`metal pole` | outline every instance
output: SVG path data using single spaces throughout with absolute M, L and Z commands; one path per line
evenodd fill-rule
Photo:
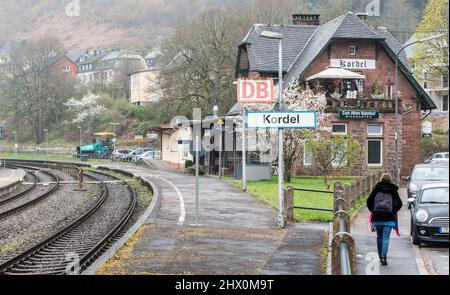
M 198 136 L 196 136 L 196 180 L 196 191 L 195 195 L 196 209 L 195 224 L 198 225 L 199 225 L 199 149 L 200 149 L 199 145 L 200 141 L 200 137 Z
M 46 140 L 45 138 L 46 142 L 45 144 L 46 154 L 45 152 L 46 162 L 48 159 L 48 130 L 46 130 L 46 134 L 45 134 L 46 136 Z
M 222 151 L 223 139 L 223 135 L 222 126 L 220 126 L 221 130 L 220 133 L 219 146 L 220 144 L 219 151 L 219 179 L 222 179 L 223 175 L 222 174 Z
M 283 140 L 284 138 L 283 129 L 279 129 L 278 132 L 279 137 L 278 140 L 278 147 L 279 151 L 278 160 L 278 202 L 279 210 L 278 219 L 278 223 L 281 228 L 285 227 L 285 221 L 283 201 L 283 196 L 284 174 L 284 147 Z M 282 38 L 279 41 L 279 75 L 278 79 L 279 91 L 279 109 L 282 111 L 284 108 L 283 93 L 283 78 L 282 67 L 283 63 L 282 48 Z
M 243 114 L 243 122 L 242 141 L 242 179 L 243 189 L 242 187 L 243 192 L 246 192 L 247 188 L 246 183 L 246 133 L 245 118 L 245 114 Z
M 81 151 L 82 143 L 82 131 L 81 126 L 77 127 L 79 128 L 80 134 L 80 141 L 79 150 L 80 156 L 79 154 L 80 160 L 81 162 L 82 160 L 82 149 Z
M 398 184 L 400 183 L 399 162 L 399 136 L 400 138 L 399 129 L 399 112 L 398 108 L 399 108 L 398 86 L 398 56 L 400 52 L 396 55 L 395 68 L 395 85 L 394 89 L 395 93 L 395 159 L 394 168 L 396 183 Z
M 14 132 L 15 139 L 15 143 L 14 147 L 15 149 L 14 148 L 15 152 L 15 157 L 17 158 L 18 145 L 17 138 L 17 132 Z

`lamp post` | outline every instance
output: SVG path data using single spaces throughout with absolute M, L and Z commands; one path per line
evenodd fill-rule
M 79 132 L 79 138 L 80 142 L 79 149 L 79 153 L 80 161 L 82 161 L 82 149 L 81 151 L 82 143 L 82 130 L 81 126 L 78 126 Z
M 45 129 L 43 130 L 45 134 L 45 161 L 47 161 L 48 157 L 48 129 Z
M 17 159 L 18 144 L 17 137 L 17 133 L 15 130 L 13 133 L 15 138 L 14 143 L 14 148 L 15 156 Z
M 443 34 L 433 36 L 412 42 L 404 46 L 397 52 L 395 62 L 395 85 L 394 89 L 395 95 L 395 149 L 394 170 L 396 183 L 400 185 L 400 163 L 399 159 L 400 149 L 400 129 L 399 106 L 398 83 L 398 67 L 399 57 L 400 53 L 408 47 L 415 44 L 425 42 L 446 36 Z
M 284 142 L 283 144 L 284 138 L 283 129 L 279 129 L 278 132 L 278 204 L 279 208 L 278 221 L 279 227 L 285 227 L 285 217 L 283 205 L 283 196 L 284 174 Z M 283 34 L 275 32 L 267 31 L 263 31 L 260 36 L 263 38 L 278 40 L 278 46 L 279 44 L 278 53 L 279 57 L 278 74 L 278 98 L 279 110 L 282 111 L 284 110 L 283 85 L 283 68 L 282 70 L 283 63 L 282 44 Z
M 113 125 L 114 131 L 113 148 L 114 152 L 116 149 L 116 139 L 117 141 L 116 134 L 116 126 L 120 125 L 120 123 L 111 123 L 109 124 Z

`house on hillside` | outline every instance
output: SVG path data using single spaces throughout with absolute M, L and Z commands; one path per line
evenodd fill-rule
M 76 64 L 66 55 L 64 55 L 53 63 L 51 67 L 52 68 L 52 72 L 62 76 L 66 78 L 76 78 L 78 69 Z
M 159 77 L 159 70 L 144 70 L 129 74 L 130 80 L 130 93 L 129 95 L 130 103 L 137 105 L 141 105 L 146 104 L 153 102 L 157 102 L 160 98 L 162 94 Z
M 91 54 L 85 58 L 81 59 L 78 65 L 78 79 L 80 83 L 85 85 L 92 84 L 96 84 L 107 85 L 113 83 L 115 75 L 122 75 L 126 76 L 130 72 L 149 69 L 145 60 L 141 55 L 133 52 L 116 50 L 112 51 L 101 50 L 99 51 L 94 51 L 93 55 Z
M 414 64 L 412 67 L 414 71 L 416 78 L 425 90 L 430 96 L 437 108 L 434 112 L 442 112 L 448 114 L 449 110 L 449 74 L 444 72 L 443 74 L 437 77 L 434 77 L 431 70 L 426 64 L 422 63 L 423 64 Z M 413 45 L 406 48 L 405 51 L 408 57 L 408 58 L 412 58 L 415 54 L 416 45 Z M 433 65 L 436 67 L 448 68 L 448 58 L 442 57 L 442 59 L 444 62 L 438 65 Z M 405 44 L 406 45 L 410 44 L 417 41 L 415 33 Z M 433 54 L 431 49 L 427 54 Z M 428 45 L 425 42 L 424 45 Z
M 320 24 L 320 15 L 295 14 L 291 25 L 269 25 L 255 24 L 239 45 L 236 72 L 236 78 L 247 77 L 272 77 L 278 83 L 278 41 L 261 37 L 262 31 L 270 31 L 283 34 L 283 70 L 284 86 L 299 81 L 304 87 L 327 96 L 327 113 L 331 114 L 327 126 L 335 134 L 347 134 L 358 140 L 362 147 L 361 159 L 352 172 L 355 176 L 375 170 L 393 171 L 396 144 L 394 87 L 395 57 L 402 45 L 385 27 L 372 28 L 367 23 L 367 14 L 348 12 L 326 23 Z M 399 71 L 399 97 L 400 127 L 398 132 L 400 147 L 400 170 L 402 176 L 409 176 L 415 164 L 420 163 L 421 111 L 433 110 L 437 107 L 429 95 L 410 73 L 407 57 L 403 52 L 400 56 Z M 297 171 L 302 174 L 315 174 L 310 155 L 303 153 L 303 161 L 297 162 Z M 240 105 L 236 104 L 228 115 L 235 116 L 240 113 Z M 259 154 L 252 154 L 246 157 L 257 161 Z M 230 162 L 238 163 L 237 159 L 231 159 Z
M 25 41 L 8 41 L 0 47 L 0 78 L 5 78 L 11 75 L 13 71 L 12 56 L 16 50 L 17 50 L 27 42 Z
M 161 53 L 158 51 L 150 51 L 145 57 L 145 59 L 149 68 L 150 69 L 160 68 L 161 57 Z

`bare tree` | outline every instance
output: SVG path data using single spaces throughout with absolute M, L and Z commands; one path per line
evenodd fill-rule
M 56 71 L 53 66 L 63 55 L 62 45 L 58 40 L 50 38 L 43 38 L 36 41 L 30 41 L 16 51 L 12 56 L 13 71 L 12 76 L 3 86 L 1 90 L 1 96 L 3 103 L 9 106 L 4 112 L 18 124 L 32 128 L 32 133 L 37 144 L 42 143 L 44 136 L 44 129 L 48 128 L 52 125 L 58 126 L 65 110 L 64 104 L 68 97 L 72 94 L 74 81 L 66 77 L 61 73 Z

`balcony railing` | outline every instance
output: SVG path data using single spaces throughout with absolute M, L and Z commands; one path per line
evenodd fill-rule
M 337 98 L 339 99 L 331 98 L 327 98 L 327 105 L 326 112 L 336 112 L 339 110 L 357 109 L 360 110 L 375 110 L 379 111 L 383 113 L 395 113 L 395 99 L 384 99 L 362 98 L 351 99 L 345 98 Z M 399 108 L 401 105 L 401 100 L 399 100 Z

